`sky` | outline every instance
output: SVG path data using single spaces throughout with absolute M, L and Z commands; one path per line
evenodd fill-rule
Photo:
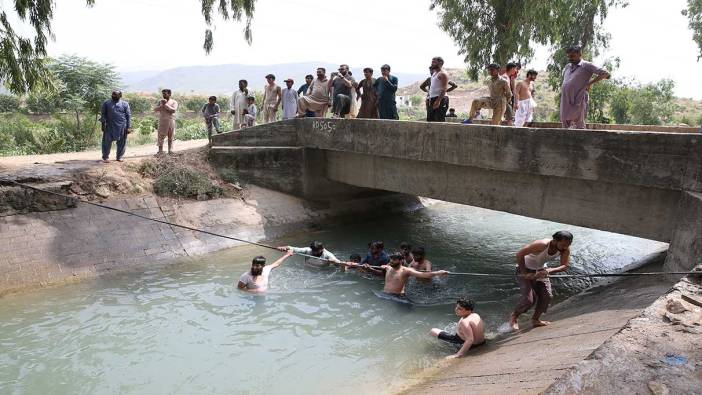
M 257 0 L 253 24 L 253 42 L 250 47 L 243 38 L 243 23 L 216 21 L 213 52 L 208 56 L 202 48 L 205 24 L 200 12 L 200 0 L 97 0 L 94 8 L 85 8 L 83 0 L 57 0 L 53 27 L 56 39 L 49 46 L 49 55 L 76 54 L 102 62 L 112 63 L 120 71 L 162 70 L 182 66 L 236 63 L 258 65 L 315 61 L 320 61 L 378 68 L 382 63 L 389 63 L 398 72 L 424 73 L 433 56 L 441 55 L 449 68 L 463 68 L 463 61 L 450 37 L 437 26 L 437 13 L 429 10 L 429 0 L 358 0 L 351 1 L 271 0 Z M 698 51 L 684 17 L 680 13 L 687 0 L 631 0 L 631 5 L 624 9 L 611 10 L 604 27 L 611 34 L 610 49 L 595 61 L 600 62 L 609 57 L 618 56 L 621 60 L 620 68 L 615 75 L 633 78 L 645 83 L 668 77 L 676 82 L 676 95 L 702 100 L 702 63 L 696 61 Z M 540 49 L 528 68 L 544 69 L 547 62 L 548 51 Z M 0 0 L 0 7 L 6 7 L 10 0 Z

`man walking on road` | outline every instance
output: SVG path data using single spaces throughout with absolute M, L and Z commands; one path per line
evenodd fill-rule
M 560 118 L 564 128 L 586 129 L 585 121 L 587 114 L 589 98 L 589 91 L 594 84 L 604 79 L 609 79 L 611 76 L 608 71 L 582 59 L 582 49 L 578 46 L 573 46 L 566 50 L 569 62 L 564 69 L 560 108 Z M 593 75 L 597 75 L 596 79 L 591 79 Z
M 131 111 L 129 105 L 126 101 L 121 100 L 122 92 L 118 90 L 114 90 L 111 95 L 111 99 L 104 102 L 101 108 L 101 128 L 103 133 L 102 146 L 102 158 L 103 162 L 108 162 L 111 146 L 113 141 L 117 141 L 117 149 L 116 160 L 122 162 L 126 150 L 127 134 L 131 133 Z

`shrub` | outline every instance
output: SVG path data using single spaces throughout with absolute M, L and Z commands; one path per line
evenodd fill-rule
M 176 129 L 175 134 L 176 139 L 180 140 L 184 140 L 203 139 L 207 138 L 207 132 L 206 127 L 204 121 L 200 118 L 193 119 L 178 119 L 176 122 Z
M 137 94 L 125 94 L 123 97 L 124 100 L 128 102 L 133 115 L 138 114 L 150 113 L 156 105 L 159 99 L 153 96 L 148 96 Z
M 4 94 L 0 94 L 0 113 L 5 113 L 18 112 L 20 109 L 20 101 L 17 96 Z
M 229 183 L 236 184 L 238 181 L 238 174 L 236 170 L 232 168 L 223 168 L 219 170 L 219 174 L 222 179 L 223 180 Z
M 155 193 L 162 196 L 166 196 L 203 199 L 203 197 L 212 198 L 218 197 L 222 194 L 222 190 L 219 186 L 214 185 L 207 175 L 196 170 L 189 168 L 176 165 L 176 166 L 165 173 L 157 177 L 154 183 L 154 189 Z

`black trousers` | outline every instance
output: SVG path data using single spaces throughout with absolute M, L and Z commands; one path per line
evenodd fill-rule
M 446 114 L 448 110 L 448 98 L 444 96 L 438 108 L 434 109 L 434 105 L 436 101 L 439 97 L 435 97 L 430 99 L 429 106 L 427 109 L 427 122 L 445 122 Z

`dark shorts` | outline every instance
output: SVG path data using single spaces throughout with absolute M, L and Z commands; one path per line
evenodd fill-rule
M 453 344 L 462 345 L 464 344 L 464 340 L 459 336 L 456 334 L 449 334 L 448 332 L 442 331 L 438 334 L 438 339 L 448 342 Z M 486 340 L 481 343 L 477 344 L 473 344 L 470 349 L 477 347 L 482 346 L 486 344 Z

